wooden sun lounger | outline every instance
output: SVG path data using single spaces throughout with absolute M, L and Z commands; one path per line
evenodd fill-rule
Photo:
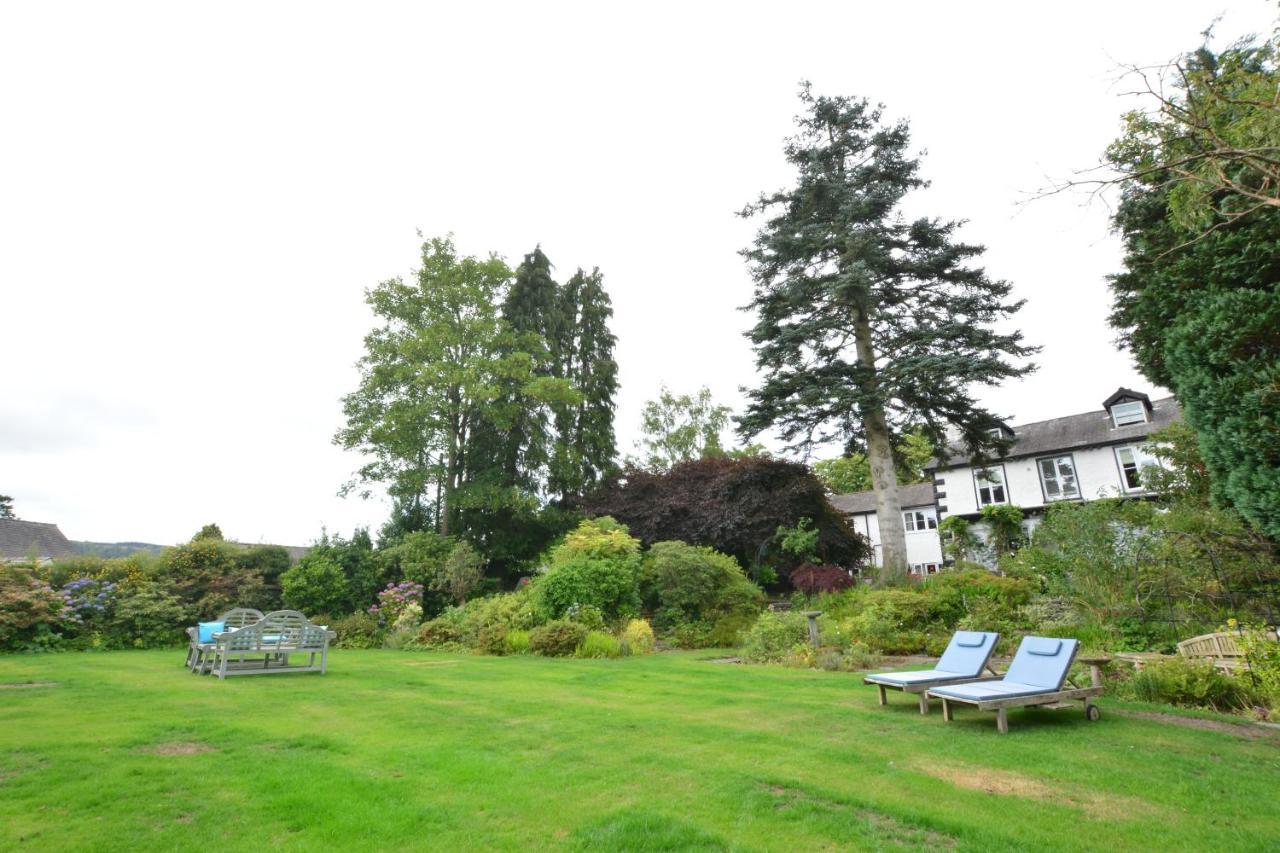
M 934 670 L 879 673 L 868 674 L 863 680 L 864 684 L 874 684 L 879 690 L 879 705 L 887 705 L 887 688 L 917 695 L 920 714 L 928 714 L 928 690 L 932 687 L 966 684 L 1002 678 L 990 666 L 990 659 L 999 638 L 999 633 L 989 632 L 956 631 Z M 985 669 L 991 675 L 983 675 Z
M 944 720 L 950 722 L 953 718 L 953 703 L 972 705 L 982 711 L 995 711 L 998 731 L 1003 735 L 1008 733 L 1007 709 L 1037 706 L 1047 707 L 1069 707 L 1074 701 L 1082 701 L 1087 721 L 1096 721 L 1101 713 L 1092 700 L 1103 693 L 1100 667 L 1101 659 L 1085 659 L 1091 668 L 1091 685 L 1087 687 L 1068 686 L 1068 674 L 1078 648 L 1078 641 L 1049 638 L 1025 637 L 1004 678 L 999 681 L 930 689 L 929 696 L 942 699 Z

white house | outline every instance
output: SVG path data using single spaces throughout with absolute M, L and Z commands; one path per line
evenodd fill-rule
M 928 574 L 943 562 L 937 523 L 952 515 L 978 521 L 983 506 L 1008 503 L 1023 509 L 1025 530 L 1030 533 L 1039 522 L 1047 505 L 1061 501 L 1084 501 L 1105 497 L 1146 495 L 1139 475 L 1142 467 L 1156 462 L 1144 449 L 1148 435 L 1180 419 L 1181 412 L 1173 396 L 1152 401 L 1146 394 L 1121 387 L 1103 402 L 1099 410 L 999 429 L 1013 442 L 1005 457 L 979 466 L 960 448 L 949 448 L 925 468 L 933 482 L 905 487 L 902 491 L 908 558 L 913 573 Z M 872 492 L 833 496 L 832 505 L 848 514 L 854 527 L 870 539 L 878 557 L 881 548 Z M 972 528 L 980 536 L 985 536 L 985 526 L 979 523 Z M 924 530 L 917 522 L 917 515 L 923 516 Z
M 944 562 L 937 528 L 938 518 L 933 483 L 926 482 L 902 487 L 900 493 L 907 550 L 907 558 L 912 574 L 926 575 L 937 572 Z M 836 509 L 846 514 L 855 530 L 869 540 L 873 548 L 872 565 L 879 565 L 882 547 L 873 491 L 865 491 L 851 494 L 833 495 L 830 502 Z

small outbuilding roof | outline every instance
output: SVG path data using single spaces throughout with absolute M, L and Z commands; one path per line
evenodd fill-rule
M 0 519 L 0 562 L 19 562 L 28 560 L 34 554 L 38 562 L 75 556 L 75 549 L 56 524 L 35 522 L 16 519 Z
M 832 495 L 829 500 L 833 507 L 843 513 L 851 515 L 876 511 L 876 503 L 874 490 L 854 493 Z M 931 481 L 899 487 L 901 505 L 903 509 L 934 505 L 934 487 Z

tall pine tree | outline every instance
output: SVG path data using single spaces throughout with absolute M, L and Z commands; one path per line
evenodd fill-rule
M 767 216 L 752 247 L 744 251 L 753 275 L 756 324 L 749 333 L 763 377 L 738 425 L 745 439 L 774 426 L 792 447 L 808 448 L 838 438 L 851 451 L 864 449 L 870 466 L 883 545 L 881 580 L 900 578 L 906 569 L 905 539 L 893 449 L 904 429 L 916 424 L 935 445 L 944 447 L 947 428 L 952 426 L 975 457 L 1004 448 L 994 429 L 1001 420 L 977 404 L 969 389 L 1024 375 L 1032 367 L 1013 363 L 1034 353 L 1017 332 L 1002 335 L 991 328 L 1022 305 L 1008 300 L 1011 286 L 969 265 L 984 249 L 955 239 L 960 223 L 924 218 L 906 222 L 898 210 L 905 195 L 927 185 L 919 175 L 919 160 L 910 154 L 907 124 L 883 125 L 880 108 L 858 98 L 814 96 L 806 83 L 800 94 L 806 112 L 797 118 L 799 132 L 785 144 L 785 156 L 797 172 L 795 187 L 766 195 L 743 211 L 743 216 Z
M 611 302 L 603 286 L 603 277 L 597 267 L 588 275 L 580 267 L 564 286 L 561 294 L 563 333 L 558 346 L 559 375 L 571 382 L 581 395 L 578 400 L 553 404 L 556 433 L 555 450 L 550 466 L 548 490 L 562 499 L 579 496 L 609 473 L 615 464 L 616 442 L 613 420 L 616 407 L 614 397 L 618 389 L 617 366 L 613 353 L 616 339 L 608 327 L 613 312 Z

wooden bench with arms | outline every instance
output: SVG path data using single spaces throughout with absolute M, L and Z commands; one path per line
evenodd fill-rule
M 329 643 L 336 638 L 336 633 L 323 626 L 314 624 L 298 611 L 283 610 L 269 613 L 256 623 L 234 630 L 215 634 L 212 656 L 212 672 L 221 679 L 231 675 L 294 672 L 326 672 Z M 309 654 L 308 664 L 290 664 L 290 655 Z

